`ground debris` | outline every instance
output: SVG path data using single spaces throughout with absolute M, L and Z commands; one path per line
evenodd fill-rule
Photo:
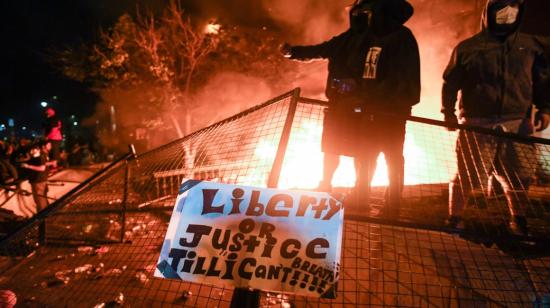
M 150 281 L 145 271 L 140 269 L 141 270 L 137 270 L 135 277 L 140 283 L 145 284 Z
M 100 255 L 109 252 L 110 248 L 107 246 L 102 246 L 100 247 L 96 249 L 95 248 L 95 253 Z
M 290 308 L 294 307 L 294 306 L 289 299 L 289 296 L 285 294 L 275 293 L 269 293 L 269 291 L 266 295 L 266 300 L 265 305 L 262 305 L 262 307 L 271 307 L 273 306 L 286 308 Z
M 184 303 L 188 301 L 192 297 L 193 293 L 191 291 L 187 290 L 188 291 L 184 291 L 182 295 L 180 297 L 176 298 L 175 302 L 178 303 Z
M 90 273 L 91 271 L 94 267 L 92 264 L 85 264 L 85 265 L 78 267 L 74 269 L 74 272 L 78 274 L 79 273 Z
M 94 253 L 94 247 L 90 246 L 81 246 L 77 248 L 77 250 L 78 252 L 85 255 L 89 255 Z
M 54 262 L 57 261 L 65 260 L 67 257 L 67 255 L 59 255 L 55 256 L 56 257 L 50 259 L 50 261 Z
M 94 306 L 94 308 L 100 308 L 115 307 L 119 307 L 124 305 L 124 302 L 125 298 L 123 293 L 119 293 L 117 297 L 114 300 L 107 302 L 100 303 Z

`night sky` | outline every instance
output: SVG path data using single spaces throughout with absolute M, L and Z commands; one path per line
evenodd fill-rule
M 0 60 L 2 64 L 1 85 L 1 105 L 0 122 L 6 123 L 7 118 L 13 117 L 18 125 L 39 128 L 43 112 L 40 103 L 43 99 L 49 102 L 59 111 L 61 116 L 75 115 L 79 118 L 92 114 L 97 98 L 85 86 L 65 78 L 45 61 L 45 55 L 51 47 L 61 47 L 93 40 L 101 27 L 108 27 L 125 11 L 135 7 L 135 1 L 122 1 L 85 0 L 73 1 L 8 0 L 1 2 L 0 9 L 3 15 L 1 19 L 3 44 Z M 52 100 L 57 95 L 57 101 Z
M 44 100 L 52 103 L 62 117 L 74 114 L 79 118 L 92 115 L 97 97 L 83 85 L 65 78 L 45 61 L 45 55 L 50 48 L 71 45 L 81 42 L 89 42 L 95 39 L 99 29 L 108 27 L 114 24 L 119 16 L 126 12 L 135 12 L 137 7 L 159 13 L 167 0 L 48 0 L 4 0 L 0 2 L 1 20 L 1 35 L 3 39 L 0 58 L 2 62 L 1 85 L 1 102 L 0 123 L 7 123 L 7 118 L 14 118 L 18 126 L 27 126 L 39 129 L 43 113 L 40 102 Z M 205 11 L 216 13 L 224 12 L 246 14 L 254 17 L 241 20 L 241 24 L 256 23 L 266 19 L 267 14 L 252 14 L 253 11 L 261 12 L 260 3 L 256 1 L 239 0 L 230 2 L 208 3 L 213 1 L 185 1 L 187 11 L 197 15 L 204 15 Z M 58 100 L 53 102 L 53 96 L 57 96 Z
M 143 7 L 158 11 L 166 1 L 143 0 L 138 2 L 129 0 L 3 0 L 0 4 L 1 15 L 1 32 L 3 40 L 0 59 L 2 65 L 1 82 L 1 102 L 0 123 L 7 123 L 7 118 L 15 118 L 17 126 L 25 126 L 39 128 L 42 115 L 41 100 L 52 101 L 52 97 L 57 96 L 59 100 L 52 102 L 63 117 L 74 113 L 79 118 L 91 115 L 97 98 L 85 86 L 67 79 L 45 62 L 44 55 L 49 48 L 92 41 L 101 27 L 106 28 L 113 24 L 120 15 L 126 11 L 135 11 L 136 3 Z M 187 1 L 189 13 L 203 13 L 207 9 L 211 12 L 240 12 L 233 14 L 234 22 L 247 23 L 255 23 L 266 19 L 259 1 L 240 0 L 230 1 Z M 550 0 L 527 0 L 528 7 L 524 27 L 526 32 L 550 35 Z M 241 18 L 244 14 L 248 18 Z

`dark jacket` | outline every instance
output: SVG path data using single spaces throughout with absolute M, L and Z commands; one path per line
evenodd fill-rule
M 338 94 L 331 86 L 334 79 L 353 79 L 357 86 L 351 94 L 360 100 L 365 107 L 367 111 L 379 111 L 393 113 L 410 114 L 411 107 L 420 101 L 420 63 L 417 42 L 411 31 L 402 25 L 412 14 L 412 10 L 407 18 L 400 18 L 397 24 L 381 35 L 374 33 L 357 33 L 349 30 L 321 44 L 310 46 L 294 46 L 291 51 L 291 59 L 306 60 L 320 58 L 328 59 L 328 76 L 326 88 L 326 96 L 331 100 L 338 99 Z
M 542 40 L 534 36 L 521 33 L 517 30 L 504 38 L 493 35 L 488 29 L 486 10 L 482 17 L 482 28 L 481 32 L 470 38 L 463 41 L 456 46 L 443 76 L 444 82 L 442 92 L 442 112 L 448 116 L 454 115 L 458 92 L 462 91 L 459 103 L 460 116 L 466 118 L 500 118 L 504 120 L 524 118 L 530 107 L 534 102 L 538 109 L 546 113 L 550 113 L 550 84 L 548 84 L 548 63 L 544 56 Z
M 47 169 L 45 171 L 41 171 L 29 170 L 29 172 L 28 179 L 31 184 L 37 183 L 46 182 L 48 178 L 48 174 Z M 32 157 L 28 162 L 29 165 L 38 166 L 42 166 L 46 165 L 47 160 L 47 156 L 44 154 L 39 155 L 41 156 L 36 157 Z

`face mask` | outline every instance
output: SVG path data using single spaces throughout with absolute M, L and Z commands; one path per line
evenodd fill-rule
M 377 0 L 363 0 L 361 1 L 357 1 L 352 8 L 350 14 L 350 25 L 352 30 L 356 32 L 364 32 L 368 30 L 371 26 L 373 22 L 373 18 Z
M 367 29 L 370 25 L 372 21 L 372 11 L 368 9 L 358 9 L 353 12 L 352 13 L 351 19 L 352 27 L 355 28 L 362 28 Z
M 495 20 L 496 24 L 501 25 L 507 25 L 512 24 L 516 22 L 519 11 L 519 7 L 513 7 L 509 5 L 497 11 Z

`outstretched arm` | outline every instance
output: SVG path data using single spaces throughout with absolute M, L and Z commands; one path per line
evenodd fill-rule
M 43 172 L 46 171 L 47 166 L 45 165 L 46 164 L 37 166 L 28 164 L 27 163 L 23 163 L 22 165 L 21 163 L 21 167 L 35 171 L 39 172 Z
M 287 43 L 283 44 L 281 47 L 281 52 L 284 56 L 288 58 L 302 61 L 306 61 L 316 59 L 325 58 L 329 58 L 333 51 L 336 42 L 341 35 L 331 39 L 320 44 L 315 45 L 299 46 L 293 46 Z

